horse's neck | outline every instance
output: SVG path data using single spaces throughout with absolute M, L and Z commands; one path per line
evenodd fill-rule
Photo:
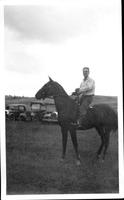
M 54 96 L 65 96 L 70 97 L 68 95 L 62 86 L 56 82 L 54 82 L 54 89 L 55 89 L 53 97 Z
M 57 95 L 59 96 L 54 96 L 55 105 L 58 112 L 65 109 L 67 106 L 69 100 L 69 96 L 61 95 L 62 96 Z
M 78 111 L 78 105 L 68 96 L 57 96 L 59 97 L 54 97 L 54 98 L 56 109 L 59 115 L 59 118 L 64 119 L 62 118 L 67 119 L 74 121 L 77 119 Z
M 55 103 L 56 109 L 58 113 L 59 117 L 58 115 L 60 121 L 67 120 L 75 121 L 77 118 L 77 114 L 78 108 L 77 110 L 77 105 L 74 101 L 74 100 L 71 99 L 65 91 L 60 85 L 57 85 L 56 90 L 56 91 L 53 96 Z

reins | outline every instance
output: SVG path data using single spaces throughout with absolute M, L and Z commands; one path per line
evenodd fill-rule
M 59 94 L 57 95 L 53 95 L 53 97 L 63 97 L 61 96 L 65 97 L 63 96 L 68 97 L 70 96 L 63 94 Z

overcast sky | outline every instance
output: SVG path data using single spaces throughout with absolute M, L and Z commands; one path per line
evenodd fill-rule
M 82 68 L 86 66 L 90 67 L 90 76 L 96 81 L 96 94 L 101 95 L 111 95 L 118 96 L 118 92 L 121 84 L 121 9 L 121 1 L 117 0 L 68 0 L 58 0 L 57 3 L 47 3 L 46 5 L 45 0 L 39 5 L 30 5 L 4 6 L 4 26 L 5 48 L 4 47 L 5 55 L 5 71 L 7 83 L 5 89 L 5 93 L 9 95 L 34 96 L 38 89 L 40 89 L 48 80 L 48 76 L 61 84 L 69 95 L 75 90 L 75 88 L 79 87 L 83 77 L 82 74 Z

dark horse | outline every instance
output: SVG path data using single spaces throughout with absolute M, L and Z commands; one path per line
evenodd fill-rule
M 63 146 L 62 159 L 66 158 L 65 157 L 67 140 L 68 130 L 70 133 L 72 141 L 76 153 L 77 161 L 78 166 L 80 163 L 80 156 L 79 156 L 77 139 L 76 130 L 76 126 L 73 124 L 77 121 L 78 115 L 79 106 L 78 105 L 74 100 L 70 98 L 62 87 L 61 85 L 49 78 L 49 82 L 48 82 L 36 93 L 35 97 L 38 99 L 44 99 L 51 96 L 54 98 L 55 104 L 58 114 L 58 122 L 61 128 L 62 136 L 62 142 Z M 93 106 L 93 107 L 88 109 L 87 113 L 82 120 L 82 130 L 84 130 L 94 128 L 96 129 L 101 138 L 101 144 L 97 152 L 97 158 L 99 158 L 103 148 L 104 148 L 103 155 L 103 161 L 109 144 L 110 131 L 116 131 L 118 127 L 117 119 L 117 115 L 113 109 L 109 106 L 105 104 L 98 104 Z

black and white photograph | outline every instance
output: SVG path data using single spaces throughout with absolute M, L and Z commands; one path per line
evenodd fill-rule
M 123 189 L 124 185 L 123 150 L 123 124 L 122 91 L 122 26 L 121 13 L 122 5 L 120 0 L 58 0 L 24 1 L 7 1 L 2 0 L 0 5 L 1 17 L 1 44 L 2 58 L 1 67 L 1 100 L 0 105 L 2 109 L 0 118 L 1 144 L 1 190 L 2 200 L 17 199 L 81 199 L 120 198 L 124 197 Z

